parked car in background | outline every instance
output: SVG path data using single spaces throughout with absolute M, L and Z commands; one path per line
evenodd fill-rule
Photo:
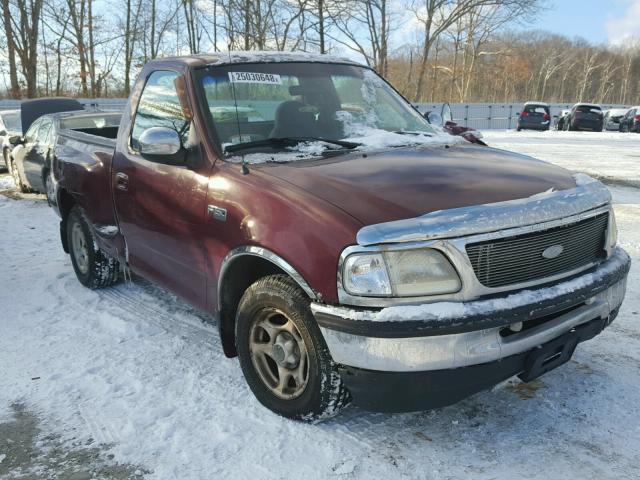
M 622 109 L 618 108 L 619 109 L 609 109 L 604 112 L 603 121 L 603 130 L 610 131 L 620 131 L 620 121 L 626 114 L 630 110 L 627 108 Z
M 572 108 L 565 120 L 564 127 L 565 130 L 574 131 L 588 131 L 599 132 L 603 130 L 603 114 L 601 106 L 596 104 L 581 103 L 577 103 Z
M 555 127 L 556 130 L 564 130 L 565 128 L 566 121 L 571 111 L 570 109 L 563 109 L 558 116 Z
M 517 132 L 525 129 L 546 131 L 544 130 L 549 130 L 551 122 L 550 109 L 549 105 L 547 103 L 539 102 L 526 102 L 518 117 L 517 126 Z
M 11 170 L 15 182 L 21 191 L 34 191 L 51 194 L 50 174 L 51 161 L 57 146 L 64 143 L 64 139 L 59 137 L 59 131 L 74 131 L 80 134 L 87 134 L 96 135 L 108 138 L 116 138 L 121 113 L 99 112 L 87 112 L 82 110 L 78 112 L 65 112 L 43 115 L 33 122 L 23 137 L 13 143 L 17 144 L 11 153 Z
M 9 139 L 13 137 L 18 137 L 22 135 L 22 127 L 20 115 L 20 110 L 17 109 L 11 110 L 0 111 L 0 143 L 2 155 L 2 162 L 8 171 L 10 162 L 9 160 L 9 156 L 12 146 Z
M 4 161 L 9 171 L 13 176 L 17 187 L 23 188 L 20 184 L 18 174 L 12 170 L 12 153 L 16 145 L 23 141 L 23 136 L 29 129 L 33 122 L 43 115 L 57 112 L 83 110 L 82 104 L 74 99 L 55 97 L 47 97 L 22 101 L 19 110 L 17 110 L 20 121 L 19 133 L 17 129 L 15 135 L 6 136 L 2 146 Z
M 90 288 L 108 287 L 118 280 L 121 266 L 160 284 L 216 317 L 223 351 L 229 357 L 237 356 L 249 389 L 264 406 L 288 418 L 317 422 L 335 414 L 350 401 L 371 410 L 400 411 L 441 408 L 516 375 L 528 382 L 569 361 L 577 345 L 598 335 L 615 319 L 624 296 L 631 259 L 618 245 L 610 193 L 599 181 L 526 156 L 463 141 L 434 128 L 375 71 L 352 60 L 321 55 L 274 52 L 233 52 L 153 60 L 143 67 L 125 109 L 116 140 L 73 132 L 54 158 L 55 199 L 50 203 L 60 217 L 60 240 L 80 283 Z M 261 116 L 232 113 L 260 104 Z M 220 106 L 234 107 L 223 116 L 211 111 Z M 581 375 L 577 369 L 568 369 L 564 375 Z
M 624 132 L 640 132 L 640 106 L 635 106 L 628 110 L 624 116 L 620 120 L 619 131 Z

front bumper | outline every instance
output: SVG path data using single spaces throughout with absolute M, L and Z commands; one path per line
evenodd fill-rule
M 526 290 L 495 298 L 465 302 L 443 302 L 406 307 L 391 307 L 383 310 L 359 309 L 313 303 L 312 308 L 333 358 L 340 368 L 344 382 L 350 389 L 355 402 L 375 410 L 407 410 L 436 407 L 449 404 L 524 371 L 525 360 L 533 350 L 594 322 L 598 323 L 597 334 L 612 321 L 624 297 L 630 259 L 622 249 L 616 248 L 608 259 L 591 270 L 576 277 L 534 290 Z M 509 331 L 510 326 L 522 322 L 522 330 L 518 332 Z M 398 405 L 389 407 L 388 397 L 396 398 Z M 407 388 L 399 391 L 401 383 Z M 579 341 L 589 339 L 583 336 Z

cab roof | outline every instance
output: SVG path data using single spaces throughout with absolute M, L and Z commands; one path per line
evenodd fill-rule
M 338 63 L 365 66 L 365 65 L 352 59 L 330 55 L 304 52 L 257 51 L 233 51 L 229 52 L 217 52 L 210 54 L 203 54 L 183 56 L 157 58 L 148 63 L 156 63 L 161 64 L 167 62 L 181 63 L 189 67 L 197 67 L 211 65 L 223 65 L 247 63 L 274 63 L 297 62 L 330 63 Z

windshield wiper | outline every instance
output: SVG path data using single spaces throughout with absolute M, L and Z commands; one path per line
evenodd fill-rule
M 360 143 L 338 140 L 328 139 L 320 137 L 273 137 L 275 138 L 270 138 L 226 146 L 223 150 L 227 153 L 230 153 L 262 147 L 272 147 L 281 148 L 298 145 L 298 144 L 306 142 L 322 142 L 339 146 L 348 149 L 354 149 L 361 145 Z
M 401 131 L 394 131 L 393 133 L 399 134 L 402 135 L 411 135 L 416 136 L 420 135 L 430 137 L 434 136 L 433 135 L 433 134 L 425 132 L 417 131 L 405 131 L 399 130 Z

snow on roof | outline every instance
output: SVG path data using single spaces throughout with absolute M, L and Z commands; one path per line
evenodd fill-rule
M 228 52 L 217 52 L 210 54 L 203 54 L 173 57 L 158 58 L 156 61 L 170 60 L 193 64 L 199 64 L 203 65 L 210 64 L 223 65 L 228 64 L 255 63 L 303 62 L 326 63 L 344 63 L 361 66 L 367 66 L 362 63 L 349 58 L 330 55 L 297 51 L 295 52 L 273 51 L 232 51 Z
M 549 106 L 549 104 L 544 102 L 532 101 L 528 101 L 523 105 L 536 105 L 545 106 Z
M 608 110 L 609 115 L 622 115 L 627 114 L 625 113 L 629 111 L 629 108 L 613 108 Z
M 579 102 L 575 104 L 574 107 L 581 106 L 592 108 L 596 108 L 601 109 L 601 105 L 597 104 L 587 103 L 581 102 Z

